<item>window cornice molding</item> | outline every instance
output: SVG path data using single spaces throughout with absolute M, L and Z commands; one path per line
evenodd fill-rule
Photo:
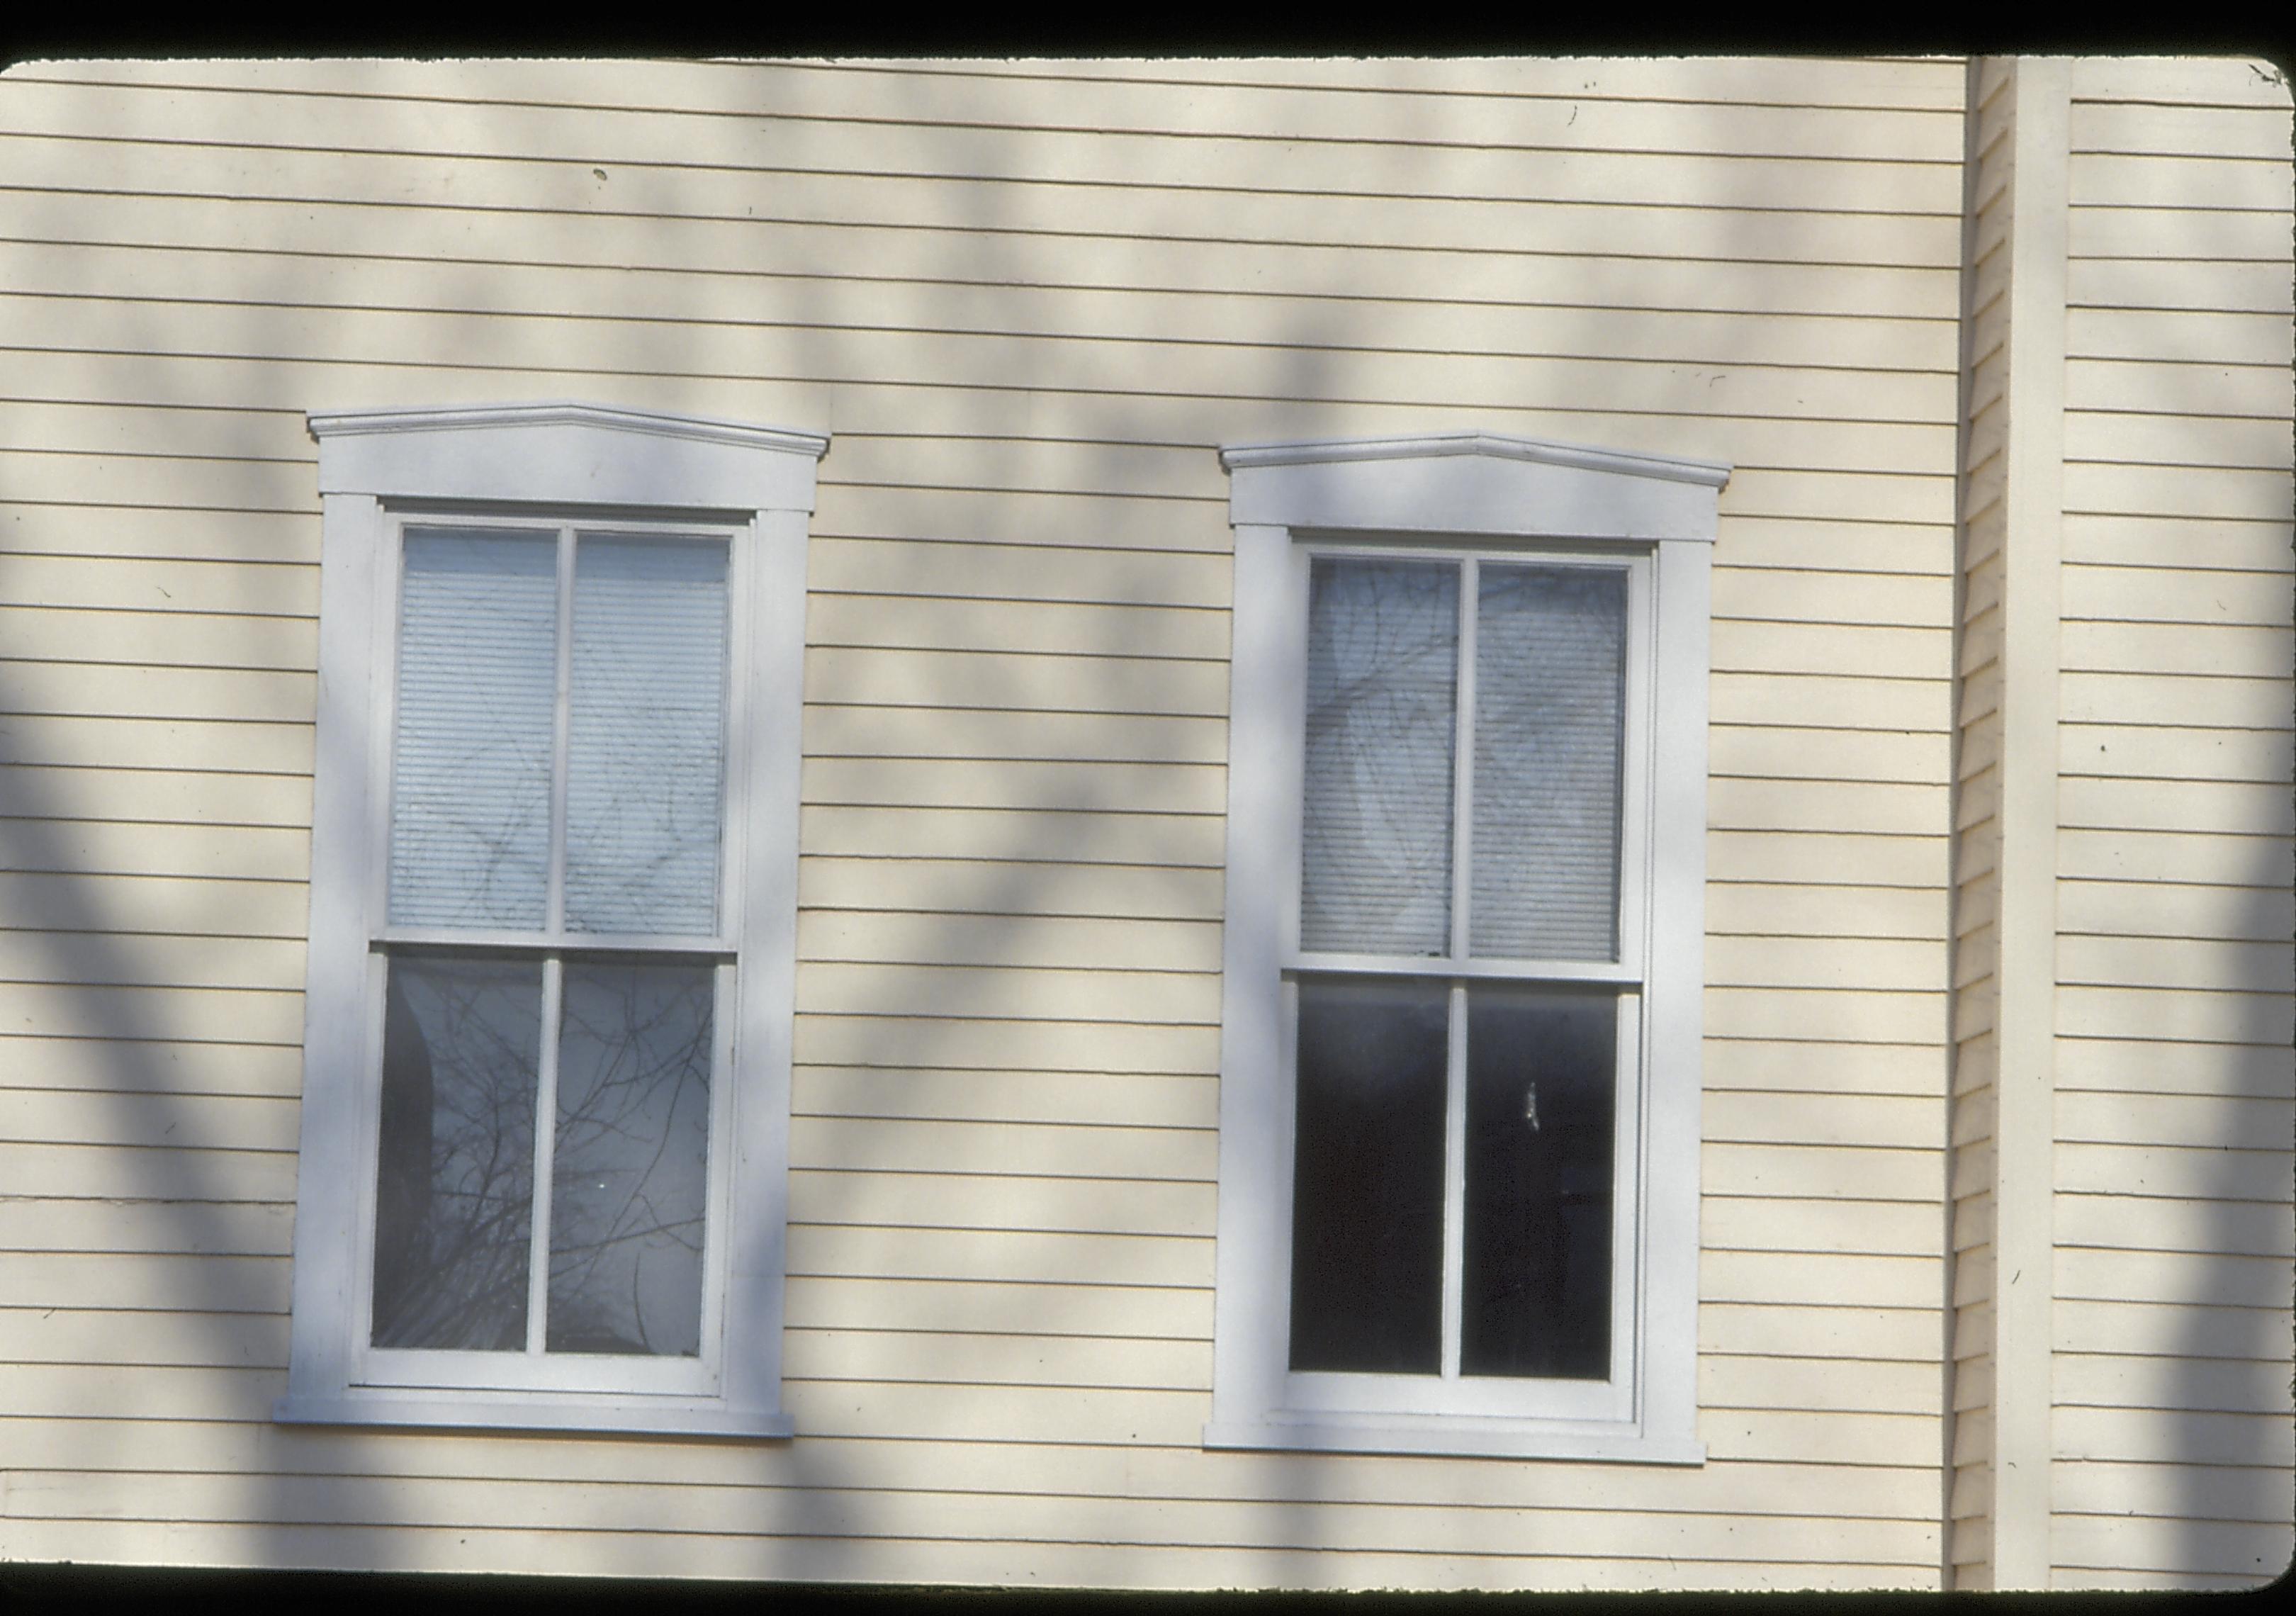
M 311 411 L 306 422 L 319 447 L 320 493 L 465 501 L 636 505 L 693 510 L 811 511 L 817 464 L 830 441 L 820 433 L 718 419 L 563 400 L 440 407 Z
M 1734 468 L 1720 463 L 1472 431 L 1352 439 L 1318 439 L 1232 445 L 1220 449 L 1221 464 L 1231 473 L 1230 523 L 1305 529 L 1373 529 L 1642 541 L 1714 541 L 1718 521 L 1718 496 Z
M 1471 455 L 1707 484 L 1718 488 L 1726 483 L 1734 468 L 1727 463 L 1477 431 L 1418 434 L 1378 439 L 1295 440 L 1227 446 L 1220 451 L 1223 467 L 1231 471 L 1261 466 Z

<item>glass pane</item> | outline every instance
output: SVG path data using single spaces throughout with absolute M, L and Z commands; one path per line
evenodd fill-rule
M 1316 559 L 1311 567 L 1307 706 L 1301 942 L 1309 950 L 1443 956 L 1449 948 L 1458 570 L 1452 564 Z
M 1626 574 L 1618 570 L 1546 569 L 1486 563 L 1480 569 L 1470 919 L 1471 951 L 1484 957 L 1616 959 L 1626 633 Z
M 1440 1370 L 1447 990 L 1442 983 L 1304 980 L 1298 987 L 1298 1080 L 1290 1363 L 1294 1370 L 1436 1373 Z
M 540 964 L 399 955 L 389 965 L 381 1095 L 372 1339 L 376 1347 L 522 1351 L 526 1334 L 535 1117 L 542 987 Z
M 389 898 L 390 918 L 398 924 L 533 929 L 545 922 L 555 693 L 556 543 L 554 536 L 469 529 L 408 529 L 404 551 Z
M 727 547 L 724 542 L 584 534 L 577 546 L 570 661 L 565 924 L 572 931 L 707 934 L 717 929 L 724 714 L 727 644 Z
M 1472 988 L 1469 992 L 1462 1373 L 1604 1380 L 1609 1376 L 1617 997 L 1613 995 Z
M 549 1350 L 693 1356 L 699 1350 L 715 972 L 704 964 L 568 963 L 564 969 L 553 1182 L 547 1344 Z

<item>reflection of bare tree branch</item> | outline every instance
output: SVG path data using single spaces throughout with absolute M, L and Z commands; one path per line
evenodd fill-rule
M 704 1225 L 701 1194 L 706 1131 L 680 1127 L 680 1116 L 706 1118 L 711 1051 L 711 985 L 706 967 L 629 965 L 568 967 L 551 1247 L 549 1343 L 554 1350 L 693 1351 Z M 646 1299 L 647 1263 L 668 1251 L 677 1252 L 670 1269 L 657 1272 L 658 1288 L 680 1298 L 673 1318 Z M 602 1053 L 586 1086 L 571 1070 L 585 1048 Z M 670 1153 L 680 1144 L 695 1147 L 692 1161 L 673 1161 Z
M 525 1344 L 525 1264 L 531 1214 L 532 1133 L 542 988 L 538 964 L 409 956 L 393 958 L 389 978 L 399 1014 L 386 1019 L 382 1160 L 400 1198 L 378 1202 L 374 1342 L 380 1345 L 515 1351 Z M 412 1199 L 411 1169 L 428 1143 L 420 1200 Z
M 563 643 L 562 538 L 542 532 L 443 527 L 408 531 L 392 845 L 394 916 L 435 923 L 532 927 L 555 886 L 570 931 L 693 933 L 714 929 L 721 823 L 727 546 L 723 539 L 589 532 L 574 537 L 570 647 Z M 538 1081 L 544 1038 L 557 1039 L 557 1102 L 544 1153 L 551 1174 L 545 1344 L 549 1350 L 688 1354 L 698 1350 L 714 999 L 713 967 L 658 956 L 613 961 L 478 952 L 395 954 L 389 969 L 373 1287 L 376 1345 L 521 1351 L 529 1335 Z M 567 703 L 563 868 L 550 871 L 554 701 Z M 543 983 L 555 974 L 560 1025 L 542 1027 Z
M 1309 946 L 1440 954 L 1447 948 L 1451 848 L 1450 805 L 1456 687 L 1459 569 L 1453 563 L 1322 561 L 1311 570 L 1305 853 L 1307 875 L 1302 938 Z
M 569 962 L 562 972 L 559 1112 L 554 1120 L 547 1344 L 552 1350 L 685 1354 L 697 1350 L 714 993 L 710 966 L 662 962 Z M 515 1351 L 525 1345 L 542 966 L 406 954 L 392 960 L 385 1057 L 381 1185 L 377 1221 L 375 1344 Z

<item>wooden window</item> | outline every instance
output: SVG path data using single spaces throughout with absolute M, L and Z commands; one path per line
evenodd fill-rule
M 689 418 L 555 405 L 315 415 L 324 511 L 306 1080 L 290 1391 L 278 1414 L 288 1421 L 558 1427 L 784 1435 L 778 1374 L 806 522 L 822 438 Z
M 1215 1403 L 1209 1444 L 1697 1460 L 1693 1388 L 1708 564 L 1724 467 L 1471 435 L 1230 449 L 1236 550 Z

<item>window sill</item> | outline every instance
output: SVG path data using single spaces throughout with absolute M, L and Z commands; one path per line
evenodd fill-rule
M 1354 1419 L 1325 1414 L 1278 1415 L 1259 1422 L 1216 1420 L 1204 1426 L 1203 1445 L 1208 1448 L 1434 1455 L 1703 1465 L 1706 1449 L 1694 1437 L 1648 1434 L 1629 1426 L 1603 1426 L 1550 1421 L 1382 1415 Z
M 793 1423 L 787 1414 L 733 1410 L 712 1405 L 638 1398 L 589 1403 L 448 1398 L 432 1394 L 355 1394 L 330 1399 L 288 1397 L 275 1402 L 272 1418 L 281 1424 L 340 1425 L 662 1435 L 742 1440 L 788 1439 L 794 1435 Z

